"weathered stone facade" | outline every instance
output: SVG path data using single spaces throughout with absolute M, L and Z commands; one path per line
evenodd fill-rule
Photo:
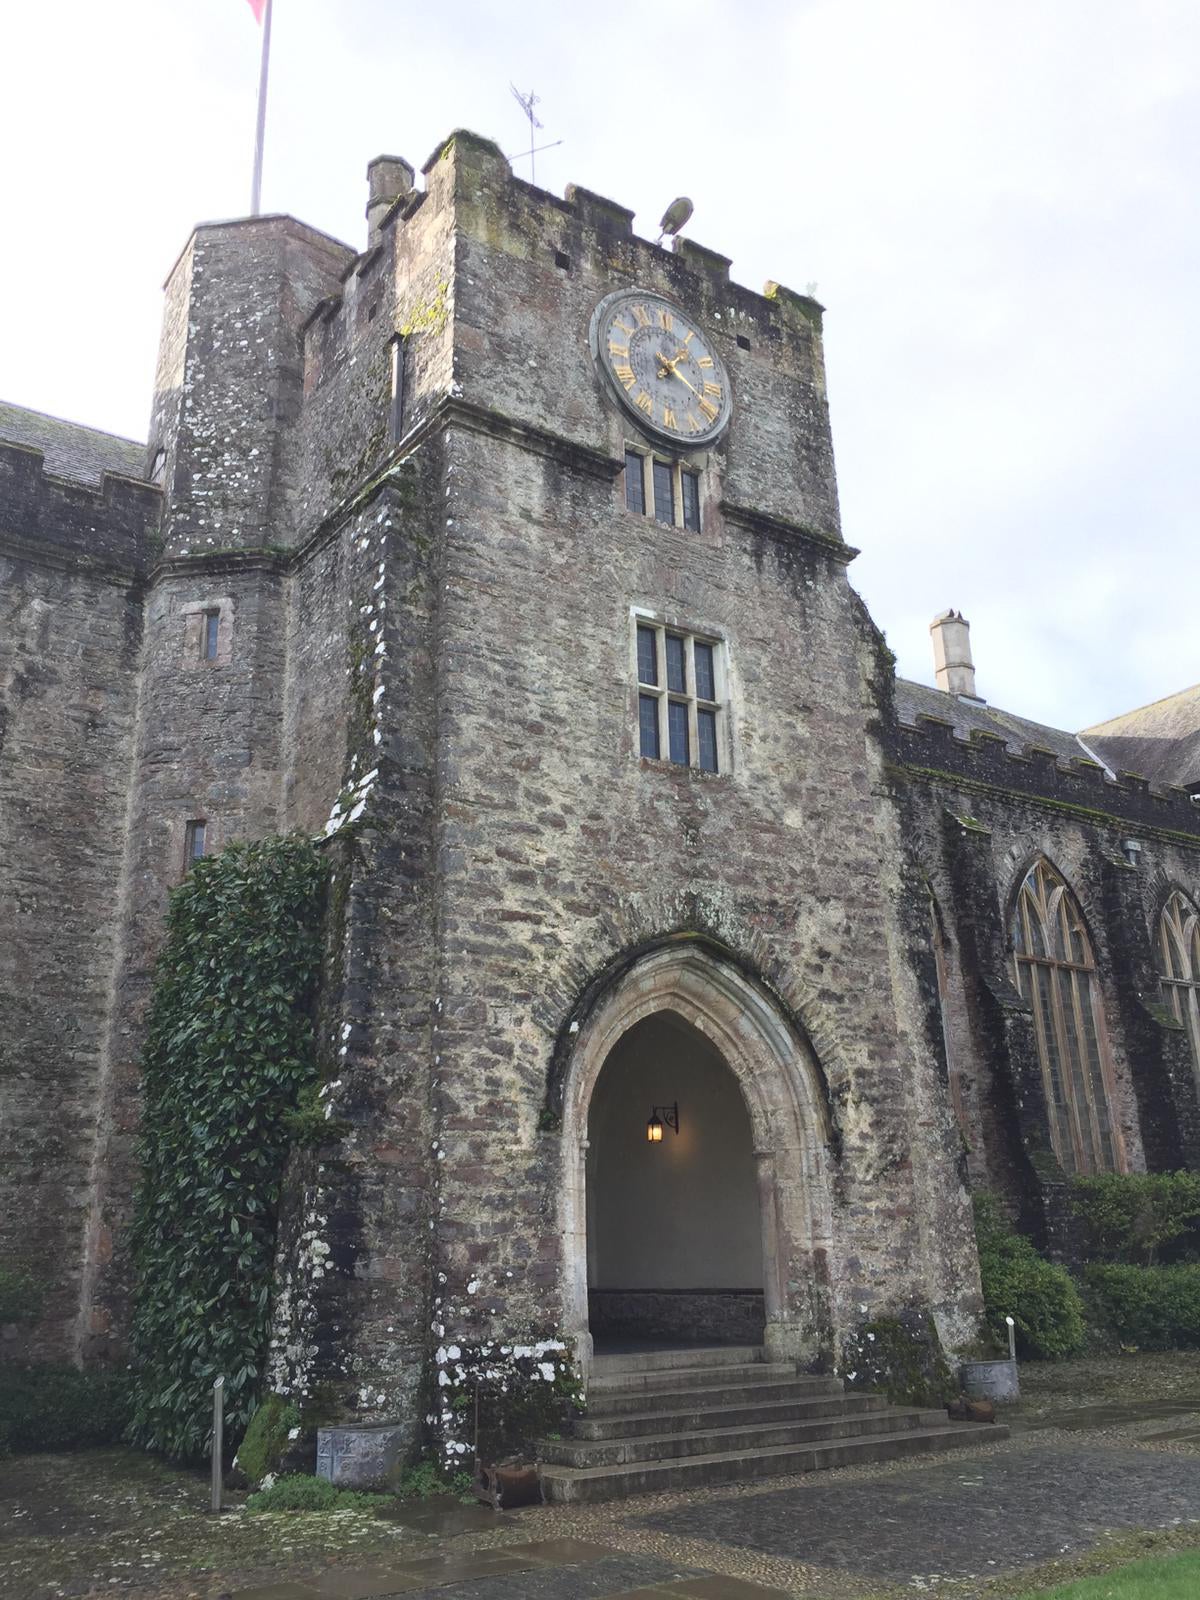
M 773 1351 L 827 1367 L 864 1317 L 928 1310 L 950 1349 L 970 1339 L 981 1307 L 966 1180 L 998 1188 L 1049 1243 L 1067 1248 L 1062 1176 L 1049 1145 L 1033 1025 L 1008 973 L 1008 902 L 1023 867 L 1044 853 L 1071 882 L 1090 921 L 1110 1017 L 1121 1146 L 1131 1166 L 1200 1163 L 1200 1111 L 1187 1039 L 1158 1009 L 1153 926 L 1165 884 L 1200 892 L 1200 819 L 1190 801 L 928 721 L 949 693 L 899 711 L 890 658 L 847 580 L 824 391 L 820 306 L 773 284 L 763 296 L 731 283 L 727 260 L 684 240 L 670 253 L 634 236 L 630 212 L 580 188 L 560 200 L 517 180 L 494 145 L 460 132 L 433 154 L 419 190 L 396 159 L 373 164 L 370 248 L 362 255 L 286 217 L 200 227 L 172 272 L 143 482 L 112 473 L 88 490 L 59 481 L 26 445 L 0 448 L 4 574 L 2 844 L 17 881 L 4 899 L 8 1085 L 4 1256 L 36 1261 L 52 1287 L 38 1350 L 98 1360 L 118 1357 L 128 1316 L 127 1225 L 135 1173 L 139 1031 L 169 888 L 182 876 L 187 823 L 204 820 L 208 846 L 295 828 L 324 836 L 333 868 L 321 1026 L 333 1141 L 294 1159 L 281 1229 L 271 1383 L 292 1391 L 332 1382 L 348 1415 L 418 1428 L 449 1350 L 588 1351 L 588 1105 L 606 1061 L 631 1028 L 668 1010 L 725 1062 L 746 1105 L 763 1260 L 739 1282 L 694 1282 L 689 1316 L 764 1329 Z M 685 306 L 718 345 L 735 394 L 732 424 L 712 449 L 682 458 L 699 479 L 700 529 L 670 526 L 625 507 L 625 449 L 648 447 L 599 382 L 588 346 L 588 318 L 606 293 L 633 284 Z M 639 617 L 722 642 L 726 733 L 721 773 L 639 755 L 635 626 Z M 651 1333 L 678 1308 L 639 1284 Z M 604 1284 L 625 1327 L 637 1297 Z M 1146 846 L 1136 868 L 1122 850 L 1131 833 Z M 943 933 L 940 985 L 930 897 Z

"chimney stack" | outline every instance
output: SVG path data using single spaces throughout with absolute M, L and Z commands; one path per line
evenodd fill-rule
M 404 159 L 394 156 L 382 155 L 369 162 L 367 169 L 369 196 L 366 211 L 368 223 L 368 250 L 377 243 L 382 219 L 390 207 L 398 198 L 411 192 L 414 185 L 414 169 Z
M 958 612 L 950 609 L 937 616 L 929 627 L 933 640 L 934 659 L 937 685 L 943 691 L 971 699 L 976 699 L 975 674 L 970 645 L 969 622 Z

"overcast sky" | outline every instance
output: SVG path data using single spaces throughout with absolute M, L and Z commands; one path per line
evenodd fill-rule
M 1200 586 L 1200 219 L 1200 4 L 1187 0 L 793 0 L 793 4 L 610 0 L 594 10 L 560 3 L 399 4 L 397 0 L 277 0 L 263 209 L 287 211 L 356 245 L 364 241 L 365 162 L 385 150 L 420 164 L 451 127 L 469 126 L 518 151 L 526 131 L 508 83 L 538 92 L 545 139 L 565 142 L 537 159 L 537 182 L 558 193 L 573 180 L 637 209 L 636 231 L 652 237 L 665 202 L 684 192 L 696 202 L 690 235 L 734 259 L 733 277 L 757 289 L 770 277 L 821 298 L 845 536 L 863 552 L 850 571 L 908 675 L 932 682 L 928 621 L 951 604 L 971 619 L 981 693 L 998 706 L 1064 727 L 1081 727 L 1200 679 L 1196 609 Z M 246 211 L 260 36 L 246 0 L 58 0 L 7 9 L 0 77 L 0 398 L 143 438 L 148 415 L 163 280 L 194 222 Z

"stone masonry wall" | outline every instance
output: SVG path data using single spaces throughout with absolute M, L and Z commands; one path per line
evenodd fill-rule
M 39 453 L 0 445 L 0 1016 L 0 1262 L 24 1264 L 42 1289 L 42 1321 L 13 1328 L 0 1346 L 0 1359 L 70 1358 L 76 1351 L 79 1292 L 117 914 L 141 629 L 143 576 L 158 515 L 160 494 L 146 485 L 106 475 L 98 490 L 45 476 Z
M 1013 986 L 1009 921 L 1016 890 L 1033 860 L 1043 855 L 1064 877 L 1080 904 L 1094 949 L 1114 1077 L 1113 1119 L 1130 1169 L 1200 1165 L 1196 1083 L 1186 1039 L 1167 1019 L 1160 1003 L 1155 952 L 1158 914 L 1171 887 L 1200 891 L 1200 828 L 1184 796 L 1153 795 L 1143 783 L 1108 783 L 1097 768 L 1060 769 L 1050 757 L 1012 757 L 988 740 L 967 745 L 939 724 L 923 724 L 916 732 L 896 730 L 896 748 L 905 765 L 894 770 L 908 814 L 908 828 L 944 931 L 949 981 L 943 998 L 950 1059 L 966 1124 L 963 1130 L 973 1187 L 995 1189 L 1033 1232 L 1069 1254 L 1071 1230 L 1063 1209 L 1064 1179 L 1050 1148 L 1047 1115 L 1028 1010 Z M 1136 868 L 1127 862 L 1122 844 L 1131 836 L 1143 847 Z

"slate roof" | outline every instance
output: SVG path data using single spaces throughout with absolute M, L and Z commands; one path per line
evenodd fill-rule
M 1010 751 L 1019 755 L 1032 747 L 1052 751 L 1059 762 L 1064 764 L 1075 758 L 1096 760 L 1074 734 L 1011 715 L 983 702 L 974 702 L 929 686 L 898 678 L 896 682 L 896 705 L 901 724 L 914 727 L 918 716 L 926 715 L 951 724 L 957 737 L 966 741 L 975 730 L 1003 738 Z
M 43 451 L 45 471 L 49 474 L 98 487 L 103 473 L 109 472 L 141 480 L 145 475 L 145 444 L 0 401 L 0 441 L 14 443 Z
M 1020 755 L 1032 748 L 1051 751 L 1060 765 L 1066 766 L 1073 758 L 1097 761 L 1118 777 L 1124 771 L 1146 778 L 1158 790 L 1174 785 L 1200 791 L 1200 685 L 1075 734 L 1015 716 L 983 702 L 974 702 L 919 683 L 897 678 L 895 696 L 900 724 L 915 728 L 919 716 L 930 716 L 951 725 L 955 736 L 966 741 L 975 730 L 1001 737 L 1010 751 Z
M 1083 736 L 1115 772 L 1128 771 L 1143 775 L 1160 788 L 1172 784 L 1200 791 L 1200 683 L 1177 693 L 1084 730 Z

